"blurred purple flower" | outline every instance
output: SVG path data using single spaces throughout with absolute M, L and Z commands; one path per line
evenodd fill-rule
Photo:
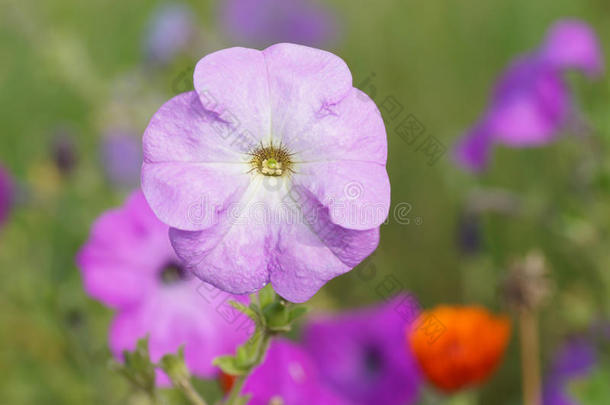
M 228 0 L 223 2 L 220 11 L 220 18 L 229 37 L 240 45 L 258 47 L 266 47 L 272 44 L 282 42 L 288 42 L 317 47 L 322 47 L 335 40 L 337 28 L 335 20 L 329 10 L 312 0 Z
M 406 328 L 417 316 L 417 304 L 411 296 L 400 296 L 378 307 L 363 309 L 335 316 L 327 316 L 312 320 L 306 327 L 304 333 L 304 345 L 317 363 L 323 378 L 335 391 L 359 405 L 401 405 L 413 403 L 417 400 L 420 377 L 415 360 L 406 343 Z
M 574 379 L 582 378 L 590 374 L 596 363 L 596 351 L 594 346 L 588 339 L 579 337 L 568 341 L 557 353 L 545 382 L 543 397 L 543 405 L 576 405 L 579 403 L 572 399 L 566 391 L 566 386 Z
M 574 20 L 561 20 L 551 27 L 542 46 L 534 52 L 520 57 L 505 71 L 495 88 L 488 108 L 477 124 L 459 141 L 455 151 L 456 159 L 460 165 L 475 171 L 483 170 L 488 164 L 492 147 L 496 144 L 501 144 L 511 147 L 530 147 L 543 145 L 555 139 L 561 130 L 574 123 L 578 123 L 578 113 L 572 102 L 572 95 L 562 75 L 568 68 L 584 71 L 589 77 L 601 74 L 603 65 L 600 45 L 594 32 L 587 24 Z
M 196 31 L 193 13 L 188 5 L 176 3 L 171 3 L 162 5 L 156 9 L 149 23 L 144 43 L 145 53 L 148 61 L 162 65 L 170 62 L 178 54 L 186 49 L 190 42 L 194 38 Z
M 197 376 L 210 377 L 218 372 L 211 362 L 216 356 L 233 353 L 238 345 L 248 338 L 247 333 L 240 333 L 235 325 L 228 321 L 218 309 L 218 303 L 213 304 L 200 295 L 200 291 L 213 289 L 194 278 L 187 272 L 175 255 L 168 238 L 168 227 L 157 220 L 140 192 L 134 192 L 123 207 L 106 212 L 94 223 L 89 239 L 77 255 L 77 262 L 82 272 L 85 290 L 90 296 L 119 311 L 112 322 L 110 334 L 110 346 L 114 355 L 120 360 L 124 350 L 133 350 L 138 339 L 149 336 L 149 347 L 152 361 L 156 362 L 165 354 L 177 352 L 180 345 L 185 344 L 185 360 L 190 371 Z M 157 384 L 164 386 L 170 385 L 167 377 L 160 370 L 157 374 Z M 221 297 L 230 297 L 223 293 Z
M 348 405 L 349 403 L 324 386 L 314 363 L 307 353 L 300 347 L 289 341 L 280 339 L 272 341 L 263 364 L 256 368 L 246 381 L 242 393 L 252 395 L 248 405 L 266 405 L 274 403 L 272 399 L 277 399 L 280 404 L 301 405 L 315 404 L 320 405 Z
M 4 225 L 7 219 L 14 202 L 14 192 L 15 194 L 14 184 L 12 179 L 8 172 L 4 167 L 0 165 L 0 226 Z
M 140 140 L 135 135 L 125 131 L 111 131 L 104 137 L 101 151 L 104 170 L 107 177 L 113 184 L 130 189 L 139 186 L 140 182 L 140 173 L 142 162 L 142 148 Z

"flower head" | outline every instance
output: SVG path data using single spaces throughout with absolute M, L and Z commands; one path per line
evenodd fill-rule
M 591 76 L 600 74 L 603 68 L 600 46 L 593 30 L 585 23 L 573 20 L 563 20 L 558 22 L 550 29 L 542 46 L 536 51 L 516 59 L 498 81 L 487 110 L 479 121 L 459 142 L 455 150 L 458 163 L 472 170 L 482 170 L 487 166 L 493 144 L 500 144 L 512 147 L 528 147 L 544 145 L 555 139 L 561 130 L 572 124 L 577 122 L 578 118 L 569 89 L 563 78 L 563 73 L 570 68 L 580 70 Z
M 245 382 L 242 392 L 246 395 L 252 395 L 248 405 L 306 405 L 310 404 L 329 405 L 345 405 L 349 403 L 325 386 L 313 361 L 303 349 L 296 344 L 284 339 L 273 340 L 263 363 L 255 369 Z M 224 386 L 225 391 L 233 384 L 230 382 Z
M 153 117 L 144 135 L 144 163 L 142 169 L 142 188 L 149 204 L 160 220 L 169 225 L 172 244 L 180 258 L 204 281 L 233 294 L 251 293 L 271 282 L 276 292 L 289 301 L 302 302 L 308 299 L 327 281 L 350 270 L 370 254 L 378 244 L 380 224 L 386 219 L 389 208 L 390 187 L 385 165 L 387 152 L 385 128 L 377 107 L 366 95 L 353 87 L 350 71 L 341 59 L 328 52 L 293 44 L 278 44 L 261 51 L 243 48 L 226 49 L 206 56 L 196 66 L 194 75 L 195 91 L 179 95 L 167 102 Z
M 433 310 L 424 312 L 416 326 L 407 336 L 408 343 L 413 351 L 421 369 L 429 381 L 438 388 L 446 392 L 452 392 L 485 381 L 497 367 L 502 358 L 508 343 L 510 334 L 510 323 L 507 318 L 494 316 L 485 309 L 480 307 L 461 307 L 439 306 Z M 428 334 L 423 331 L 425 324 L 431 319 L 443 326 L 443 330 L 434 341 L 430 340 Z
M 238 344 L 247 339 L 247 335 L 238 331 L 237 326 L 225 318 L 215 303 L 208 302 L 202 294 L 211 288 L 192 277 L 174 253 L 168 239 L 168 227 L 156 219 L 140 192 L 133 193 L 123 207 L 105 213 L 94 224 L 89 239 L 78 254 L 77 261 L 82 271 L 85 288 L 88 294 L 109 306 L 120 310 L 112 322 L 110 334 L 110 346 L 114 355 L 120 359 L 124 350 L 133 350 L 138 339 L 149 336 L 149 347 L 152 361 L 157 361 L 165 354 L 175 353 L 181 344 L 185 344 L 185 360 L 190 371 L 199 376 L 208 377 L 218 372 L 211 364 L 214 357 L 233 352 Z M 159 371 L 156 383 L 163 385 L 169 384 L 167 377 Z
M 412 296 L 399 296 L 388 303 L 377 307 L 363 309 L 335 316 L 320 317 L 312 321 L 306 326 L 304 334 L 305 346 L 315 361 L 324 380 L 336 391 L 355 404 L 370 405 L 378 404 L 391 405 L 402 405 L 416 402 L 420 378 L 414 358 L 409 348 L 404 345 L 404 336 L 406 330 L 417 314 L 414 309 L 417 305 Z
M 7 171 L 0 165 L 0 226 L 4 224 L 8 216 L 13 204 L 14 194 L 14 185 L 12 180 Z
M 220 18 L 229 37 L 237 43 L 250 46 L 263 47 L 279 42 L 289 42 L 312 46 L 322 46 L 329 43 L 336 35 L 336 23 L 329 10 L 312 0 L 225 0 L 220 10 Z

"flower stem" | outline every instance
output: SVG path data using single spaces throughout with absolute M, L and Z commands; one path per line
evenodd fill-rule
M 268 350 L 272 333 L 266 328 L 262 328 L 261 332 L 263 335 L 258 345 L 255 359 L 248 372 L 237 377 L 230 391 L 227 399 L 224 405 L 233 405 L 238 404 L 237 400 L 239 399 L 243 386 L 247 378 L 256 367 L 262 362 L 267 351 Z
M 184 379 L 186 380 L 181 381 L 177 387 L 183 392 L 192 405 L 207 405 L 206 401 L 204 400 L 194 388 L 189 379 Z
M 519 314 L 520 330 L 521 357 L 522 373 L 522 384 L 524 405 L 541 405 L 541 400 L 540 364 L 539 359 L 539 341 L 537 319 L 535 310 L 529 309 L 522 309 Z

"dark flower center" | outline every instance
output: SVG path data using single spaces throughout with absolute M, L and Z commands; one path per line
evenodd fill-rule
M 188 271 L 184 268 L 182 264 L 172 261 L 163 266 L 160 272 L 160 278 L 163 284 L 168 285 L 176 284 L 176 283 L 190 279 L 190 275 Z
M 272 143 L 268 146 L 260 146 L 250 152 L 251 158 L 250 163 L 252 167 L 251 171 L 255 170 L 266 176 L 272 176 L 279 177 L 293 172 L 293 163 L 291 159 L 292 153 L 291 155 L 283 144 L 276 145 Z
M 365 370 L 370 374 L 376 374 L 382 370 L 384 361 L 383 356 L 379 348 L 371 345 L 364 349 L 364 360 Z

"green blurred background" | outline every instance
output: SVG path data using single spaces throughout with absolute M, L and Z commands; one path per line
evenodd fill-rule
M 157 108 L 181 86 L 199 58 L 214 50 L 233 45 L 220 34 L 215 1 L 188 1 L 200 30 L 197 48 L 160 68 L 150 68 L 143 58 L 142 39 L 158 1 L 3 0 L 0 10 L 0 162 L 12 172 L 20 187 L 17 204 L 6 227 L 0 231 L 0 404 L 109 404 L 140 403 L 123 380 L 108 370 L 107 328 L 113 313 L 85 295 L 73 257 L 88 235 L 90 223 L 104 210 L 121 204 L 128 190 L 115 187 L 104 175 L 99 151 L 103 132 L 112 127 L 127 127 L 140 134 Z M 385 115 L 389 145 L 388 169 L 392 185 L 393 207 L 402 202 L 410 203 L 409 225 L 392 221 L 383 227 L 380 248 L 365 265 L 373 265 L 377 273 L 367 281 L 353 272 L 330 282 L 310 303 L 317 309 L 346 308 L 381 300 L 377 287 L 391 274 L 427 308 L 440 303 L 480 303 L 496 311 L 506 311 L 497 291 L 511 262 L 536 248 L 545 254 L 555 289 L 540 318 L 545 362 L 567 334 L 584 329 L 598 317 L 607 318 L 610 308 L 610 221 L 609 204 L 610 85 L 606 77 L 594 83 L 576 75 L 570 77 L 576 98 L 592 130 L 588 138 L 568 138 L 543 149 L 521 150 L 498 149 L 489 172 L 477 178 L 454 167 L 449 152 L 431 167 L 426 156 L 405 143 L 394 131 L 399 121 Z M 378 104 L 391 95 L 448 148 L 482 111 L 494 80 L 513 57 L 537 46 L 551 22 L 563 17 L 581 17 L 596 29 L 606 53 L 610 55 L 610 3 L 606 0 L 455 0 L 433 1 L 399 0 L 329 0 L 340 24 L 340 37 L 330 49 L 348 62 L 357 85 L 370 78 L 365 91 L 375 90 Z M 521 202 L 519 213 L 486 213 L 477 217 L 480 245 L 474 254 L 460 249 L 459 227 L 471 200 L 488 193 L 506 193 Z M 520 404 L 518 350 L 515 330 L 506 360 L 479 397 L 479 404 Z M 52 149 L 59 130 L 69 134 L 76 157 L 75 169 L 66 175 L 56 165 Z

